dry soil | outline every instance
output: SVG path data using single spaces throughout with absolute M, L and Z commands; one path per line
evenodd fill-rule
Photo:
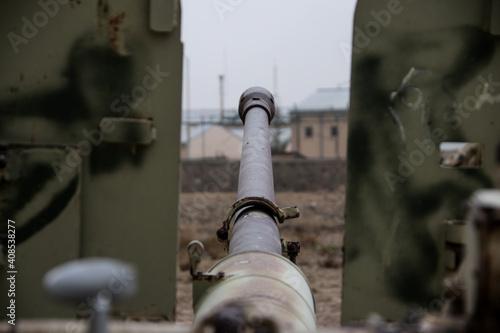
M 276 203 L 281 207 L 297 205 L 301 211 L 301 215 L 298 219 L 288 220 L 283 224 L 279 226 L 281 235 L 285 240 L 300 241 L 301 245 L 301 251 L 297 259 L 297 264 L 308 278 L 314 294 L 318 327 L 340 327 L 340 316 L 342 273 L 342 249 L 344 229 L 344 187 L 332 192 L 306 192 L 298 193 L 288 192 L 276 194 Z M 179 262 L 177 284 L 177 302 L 176 315 L 178 323 L 190 323 L 193 319 L 191 283 L 186 245 L 192 240 L 200 240 L 204 245 L 205 251 L 199 269 L 206 271 L 221 258 L 225 256 L 222 244 L 217 241 L 215 234 L 227 210 L 236 199 L 236 193 L 182 193 L 180 199 L 180 227 Z

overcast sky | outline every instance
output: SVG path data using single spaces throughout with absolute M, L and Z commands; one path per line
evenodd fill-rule
M 190 108 L 218 108 L 220 104 L 219 91 L 219 75 L 225 75 L 225 88 L 224 104 L 225 108 L 236 108 L 240 95 L 246 88 L 256 85 L 262 86 L 279 95 L 279 103 L 283 106 L 294 106 L 318 88 L 342 86 L 348 86 L 350 77 L 350 57 L 342 52 L 341 44 L 351 44 L 355 0 L 182 0 L 182 40 L 184 44 L 184 71 L 183 108 L 188 107 L 187 94 L 187 77 L 186 66 L 189 62 L 190 100 Z M 276 66 L 277 80 L 274 80 L 274 67 Z

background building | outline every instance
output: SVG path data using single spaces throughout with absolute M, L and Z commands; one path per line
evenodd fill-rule
M 181 134 L 181 159 L 219 159 L 223 158 L 233 160 L 239 160 L 241 155 L 241 150 L 244 131 L 243 125 L 236 109 L 229 109 L 224 111 L 223 118 L 219 109 L 196 109 L 194 110 L 185 110 Z M 271 124 L 270 132 L 271 138 L 271 147 L 274 155 L 287 156 L 291 151 L 291 131 L 288 124 L 288 110 L 284 109 L 281 116 L 277 115 Z
M 330 158 L 345 159 L 347 154 L 347 126 L 349 102 L 349 94 L 350 88 L 321 88 L 308 97 L 290 112 L 290 119 L 292 151 L 296 152 L 306 157 L 323 159 Z
M 205 158 L 216 158 L 239 159 L 241 154 L 243 134 L 243 130 L 239 128 L 233 129 L 233 128 L 217 124 L 212 124 L 208 125 L 199 125 L 191 129 L 191 137 L 188 145 L 187 139 L 182 141 L 181 158 L 185 159 L 186 158 L 196 159 Z
M 320 88 L 292 109 L 282 107 L 271 124 L 271 145 L 274 156 L 285 157 L 300 157 L 324 159 L 345 159 L 347 154 L 347 126 L 350 88 Z M 196 109 L 184 111 L 184 119 L 181 136 L 181 159 L 212 159 L 217 158 L 240 159 L 243 134 L 243 127 L 236 109 L 226 109 L 222 115 L 220 109 Z

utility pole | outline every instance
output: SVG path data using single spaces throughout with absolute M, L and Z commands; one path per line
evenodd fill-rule
M 186 55 L 185 57 L 186 61 L 186 105 L 187 111 L 187 144 L 186 143 L 187 156 L 188 160 L 191 156 L 190 152 L 191 134 L 190 127 L 191 129 L 190 118 L 190 113 L 191 109 L 190 102 L 190 64 L 189 59 Z
M 278 89 L 278 80 L 277 67 L 276 63 L 274 63 L 273 68 L 273 87 L 274 93 L 273 91 L 275 103 L 276 107 L 279 107 L 279 103 L 278 102 L 279 98 Z
M 224 75 L 220 74 L 222 75 L 219 75 L 220 91 L 220 121 L 221 125 L 223 123 L 224 115 Z

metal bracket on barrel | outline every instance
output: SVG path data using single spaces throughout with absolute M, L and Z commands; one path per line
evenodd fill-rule
M 220 242 L 224 242 L 225 249 L 229 251 L 229 235 L 230 225 L 236 213 L 242 209 L 248 207 L 260 207 L 271 213 L 279 223 L 283 223 L 287 219 L 296 218 L 300 216 L 299 208 L 296 206 L 280 208 L 272 201 L 262 197 L 248 197 L 239 200 L 232 205 L 227 212 L 221 228 L 217 229 L 217 238 Z
M 188 245 L 187 249 L 189 257 L 190 267 L 190 273 L 192 277 L 193 287 L 192 291 L 193 299 L 193 307 L 195 307 L 198 302 L 208 289 L 221 282 L 225 280 L 225 278 L 230 277 L 230 275 L 226 276 L 224 272 L 220 271 L 217 273 L 205 272 L 198 270 L 198 265 L 201 261 L 201 258 L 204 251 L 204 246 L 200 241 L 192 240 Z
M 209 281 L 222 279 L 226 276 L 224 272 L 219 272 L 216 274 L 205 273 L 197 269 L 198 265 L 201 261 L 201 257 L 204 251 L 204 246 L 200 241 L 194 240 L 189 243 L 187 248 L 189 257 L 190 265 L 190 273 L 193 279 L 193 281 L 198 280 L 209 280 Z
M 298 255 L 300 252 L 300 242 L 296 241 L 287 241 L 281 238 L 281 242 L 283 255 L 285 255 L 285 254 L 289 256 L 290 261 L 296 264 L 296 259 Z

